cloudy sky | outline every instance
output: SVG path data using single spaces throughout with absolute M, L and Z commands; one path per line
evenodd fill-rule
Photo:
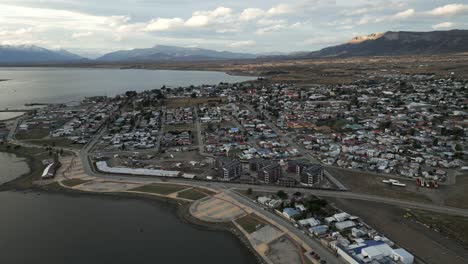
M 114 50 L 150 47 L 156 44 L 173 45 L 188 47 L 199 47 L 222 50 L 263 53 L 277 51 L 286 52 L 318 49 L 327 46 L 344 42 L 355 36 L 392 30 L 422 31 L 456 29 L 468 29 L 468 0 L 449 1 L 437 0 L 409 0 L 405 1 L 381 0 L 226 0 L 206 0 L 200 1 L 184 0 L 0 0 L 0 45 L 33 44 L 49 48 L 64 48 L 82 55 L 95 56 Z

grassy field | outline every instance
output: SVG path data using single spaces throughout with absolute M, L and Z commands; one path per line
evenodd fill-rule
M 338 168 L 326 168 L 336 179 L 342 183 L 353 192 L 376 195 L 399 199 L 404 199 L 421 202 L 433 202 L 430 198 L 423 193 L 423 189 L 418 189 L 414 186 L 412 186 L 410 181 L 401 181 L 407 184 L 405 188 L 393 186 L 389 186 L 382 183 L 382 181 L 386 177 L 380 177 L 370 173 L 346 170 Z
M 441 233 L 453 239 L 460 243 L 463 247 L 468 248 L 468 218 L 448 215 L 439 214 L 431 212 L 413 210 L 408 212 L 405 216 L 411 219 L 413 219 L 427 225 L 432 229 L 437 230 Z
M 19 140 L 24 140 L 41 139 L 49 135 L 49 129 L 30 129 L 27 131 L 23 131 L 16 133 L 15 137 Z
M 462 176 L 457 176 L 456 184 L 454 186 L 450 186 L 450 187 L 445 203 L 447 205 L 455 207 L 464 208 L 468 209 L 468 174 L 466 174 Z
M 90 181 L 86 180 L 80 179 L 68 179 L 61 182 L 63 183 L 63 184 L 69 187 L 73 187 Z
M 159 184 L 150 184 L 152 185 L 147 185 L 132 189 L 130 190 L 133 191 L 144 192 L 158 194 L 163 195 L 167 195 L 176 192 L 180 191 L 187 188 L 186 186 L 173 185 L 165 184 L 157 185 Z
M 225 97 L 201 97 L 199 98 L 175 98 L 165 99 L 163 103 L 168 107 L 181 107 L 196 106 L 200 104 L 213 103 L 217 103 L 226 101 L 228 99 Z
M 178 193 L 177 197 L 185 199 L 193 200 L 197 200 L 201 199 L 205 197 L 207 197 L 207 195 L 197 190 L 193 189 L 188 189 L 190 190 L 181 191 L 183 192 Z
M 29 141 L 30 143 L 35 144 L 42 146 L 60 147 L 64 148 L 81 149 L 82 147 L 82 145 L 77 144 L 73 144 L 69 139 L 63 138 L 55 138 L 51 139 L 43 139 L 33 140 Z
M 235 220 L 246 232 L 250 234 L 254 232 L 264 226 L 264 223 L 260 221 L 257 217 L 251 214 Z

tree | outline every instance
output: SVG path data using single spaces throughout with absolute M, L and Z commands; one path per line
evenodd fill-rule
M 247 195 L 251 195 L 253 192 L 252 188 L 248 188 L 247 191 Z
M 197 94 L 195 92 L 191 94 L 191 98 L 197 98 Z
M 277 198 L 278 196 L 279 198 L 284 200 L 288 198 L 287 192 L 286 194 L 283 190 L 279 190 L 276 194 Z

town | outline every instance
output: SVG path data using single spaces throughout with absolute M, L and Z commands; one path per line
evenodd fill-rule
M 316 197 L 307 197 L 298 192 L 288 196 L 288 190 L 320 190 L 346 192 L 347 188 L 331 173 L 334 167 L 382 174 L 401 179 L 410 179 L 418 186 L 434 188 L 448 181 L 457 173 L 468 169 L 466 159 L 468 149 L 466 127 L 468 96 L 468 82 L 453 78 L 437 79 L 430 75 L 406 75 L 381 71 L 348 85 L 311 85 L 272 83 L 262 78 L 251 82 L 183 87 L 168 87 L 142 92 L 129 91 L 115 97 L 90 97 L 79 103 L 50 105 L 33 111 L 18 120 L 15 140 L 57 148 L 81 150 L 84 159 L 90 161 L 91 170 L 97 173 L 111 175 L 151 177 L 192 181 L 235 184 L 248 188 L 247 195 L 262 207 L 286 219 L 295 228 L 326 245 L 327 249 L 350 263 L 413 263 L 416 257 L 362 221 Z M 269 186 L 285 189 L 273 194 L 252 195 L 251 186 Z M 53 178 L 59 160 L 44 160 L 44 179 Z M 382 180 L 382 188 L 407 187 L 396 179 Z M 310 256 L 319 263 L 327 263 L 313 251 Z

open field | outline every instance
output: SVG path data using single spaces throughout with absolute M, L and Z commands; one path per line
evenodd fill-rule
M 235 220 L 246 232 L 250 234 L 256 231 L 261 228 L 264 224 L 258 218 L 251 214 L 250 214 Z
M 68 139 L 64 138 L 52 138 L 50 139 L 45 139 L 29 140 L 29 142 L 37 145 L 46 146 L 59 147 L 77 149 L 81 149 L 83 145 L 76 144 L 72 144 L 74 143 Z
M 421 202 L 432 202 L 432 200 L 428 194 L 429 193 L 436 190 L 432 190 L 419 187 L 416 187 L 412 180 L 405 181 L 399 179 L 401 182 L 407 184 L 407 187 L 390 186 L 382 183 L 382 179 L 387 179 L 390 177 L 380 177 L 373 174 L 362 171 L 353 171 L 337 168 L 327 168 L 328 171 L 339 181 L 352 191 L 355 192 L 382 196 L 399 199 L 404 199 Z
M 468 209 L 468 174 L 464 173 L 466 174 L 459 176 L 457 176 L 455 185 L 449 187 L 446 195 L 445 204 L 450 206 Z
M 30 140 L 41 139 L 49 135 L 49 129 L 31 129 L 27 131 L 21 131 L 15 134 L 16 139 L 21 140 Z
M 395 71 L 405 74 L 432 73 L 439 77 L 446 77 L 452 72 L 461 77 L 468 79 L 468 54 L 448 54 L 450 55 L 417 56 L 390 56 L 342 58 L 323 58 L 290 60 L 286 59 L 241 60 L 219 61 L 168 62 L 126 63 L 116 63 L 94 64 L 96 63 L 60 65 L 66 67 L 124 68 L 129 69 L 143 69 L 188 70 L 222 71 L 237 75 L 262 76 L 267 77 L 274 81 L 281 82 L 296 82 L 306 84 L 339 84 L 348 83 L 383 70 L 390 72 Z
M 189 189 L 181 192 L 177 194 L 177 197 L 192 200 L 197 200 L 201 199 L 205 197 L 207 197 L 207 195 L 199 191 L 193 189 Z
M 174 98 L 166 99 L 162 102 L 165 106 L 174 108 L 175 107 L 183 107 L 196 106 L 201 104 L 212 103 L 218 103 L 223 102 L 227 100 L 227 98 L 223 97 L 205 97 L 201 98 Z
M 468 218 L 446 215 L 438 214 L 436 213 L 417 210 L 411 210 L 404 216 L 419 222 L 423 224 L 428 225 L 431 229 L 436 230 L 441 233 L 460 243 L 464 247 L 468 250 Z
M 145 192 L 163 195 L 167 195 L 176 192 L 180 191 L 187 188 L 188 187 L 184 186 L 164 184 L 159 185 L 155 184 L 150 184 L 152 185 L 147 185 L 132 189 L 130 190 L 132 191 Z
M 447 238 L 447 235 L 433 230 L 409 217 L 404 216 L 409 212 L 402 208 L 390 205 L 371 202 L 346 199 L 327 199 L 341 209 L 351 214 L 362 218 L 365 222 L 384 234 L 390 239 L 419 257 L 425 262 L 429 264 L 449 263 L 454 264 L 468 263 L 468 250 L 459 243 L 453 239 Z M 453 228 L 454 231 L 467 230 L 468 221 L 460 218 L 455 218 L 443 216 L 444 222 L 447 228 Z M 457 223 L 451 221 L 457 219 Z M 433 213 L 427 214 L 434 215 Z

